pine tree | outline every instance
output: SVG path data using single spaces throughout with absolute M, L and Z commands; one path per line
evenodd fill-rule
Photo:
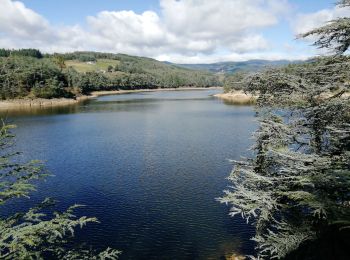
M 318 36 L 318 40 L 313 44 L 321 48 L 327 48 L 333 50 L 337 55 L 341 55 L 349 48 L 350 44 L 350 17 L 343 17 L 335 20 L 330 21 L 325 25 L 319 28 L 310 31 L 299 36 L 301 38 L 305 38 L 313 35 Z M 337 3 L 339 7 L 350 7 L 350 0 L 341 0 Z
M 335 52 L 335 56 L 319 58 L 310 63 L 269 70 L 245 78 L 245 90 L 258 95 L 257 110 L 259 115 L 260 127 L 254 135 L 256 141 L 254 147 L 255 157 L 236 162 L 229 179 L 233 185 L 219 201 L 231 205 L 231 216 L 240 215 L 255 226 L 256 233 L 253 239 L 256 243 L 257 255 L 259 259 L 284 258 L 302 246 L 326 236 L 330 230 L 340 233 L 350 227 L 350 101 L 349 97 L 350 85 L 350 58 L 342 55 L 349 47 L 350 32 L 348 28 L 350 18 L 341 18 L 302 36 L 318 35 L 319 39 L 315 44 L 323 48 L 330 48 Z M 346 0 L 338 4 L 343 7 L 350 7 L 350 2 Z

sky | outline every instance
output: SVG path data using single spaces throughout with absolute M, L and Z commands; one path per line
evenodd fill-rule
M 312 46 L 312 39 L 295 40 L 297 35 L 319 26 L 330 20 L 350 15 L 350 8 L 337 8 L 334 0 L 72 0 L 49 1 L 45 0 L 0 0 L 0 48 L 37 48 L 44 52 L 99 51 L 144 56 L 177 63 L 209 63 L 225 61 L 241 61 L 253 59 L 264 59 L 273 60 L 286 59 L 293 60 L 306 59 L 322 53 Z

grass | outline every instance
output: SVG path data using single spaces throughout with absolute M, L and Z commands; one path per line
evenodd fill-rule
M 67 67 L 72 67 L 79 72 L 89 72 L 98 71 L 102 70 L 107 71 L 109 65 L 110 65 L 114 67 L 120 63 L 118 60 L 102 59 L 98 59 L 96 63 L 90 64 L 76 60 L 69 60 L 65 62 Z

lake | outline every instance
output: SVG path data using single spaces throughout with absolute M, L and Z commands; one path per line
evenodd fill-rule
M 219 203 L 215 200 L 230 183 L 226 178 L 233 167 L 228 159 L 236 159 L 249 154 L 247 150 L 252 143 L 251 134 L 256 128 L 254 108 L 247 106 L 239 106 L 229 105 L 211 96 L 219 90 L 198 90 L 194 91 L 164 91 L 105 96 L 72 106 L 31 111 L 7 112 L 8 121 L 19 126 L 15 131 L 17 143 L 16 150 L 23 152 L 22 159 L 39 159 L 44 161 L 47 168 L 54 176 L 39 184 L 38 191 L 28 200 L 12 201 L 6 213 L 20 209 L 26 209 L 47 196 L 57 199 L 57 209 L 62 210 L 75 203 L 87 205 L 77 211 L 78 215 L 96 216 L 101 223 L 89 225 L 76 233 L 76 241 L 89 244 L 100 250 L 109 246 L 124 251 L 120 259 L 219 259 L 230 253 L 247 254 L 252 253 L 254 245 L 249 239 L 254 233 L 254 229 L 239 217 L 232 218 L 228 216 L 228 207 Z

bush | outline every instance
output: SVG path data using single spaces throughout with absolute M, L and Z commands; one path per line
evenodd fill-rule
M 43 98 L 47 99 L 64 97 L 67 98 L 73 98 L 74 96 L 72 93 L 67 91 L 63 82 L 58 80 L 56 78 L 52 79 L 49 79 L 43 84 L 38 83 L 32 88 L 31 93 L 34 96 L 38 98 Z

